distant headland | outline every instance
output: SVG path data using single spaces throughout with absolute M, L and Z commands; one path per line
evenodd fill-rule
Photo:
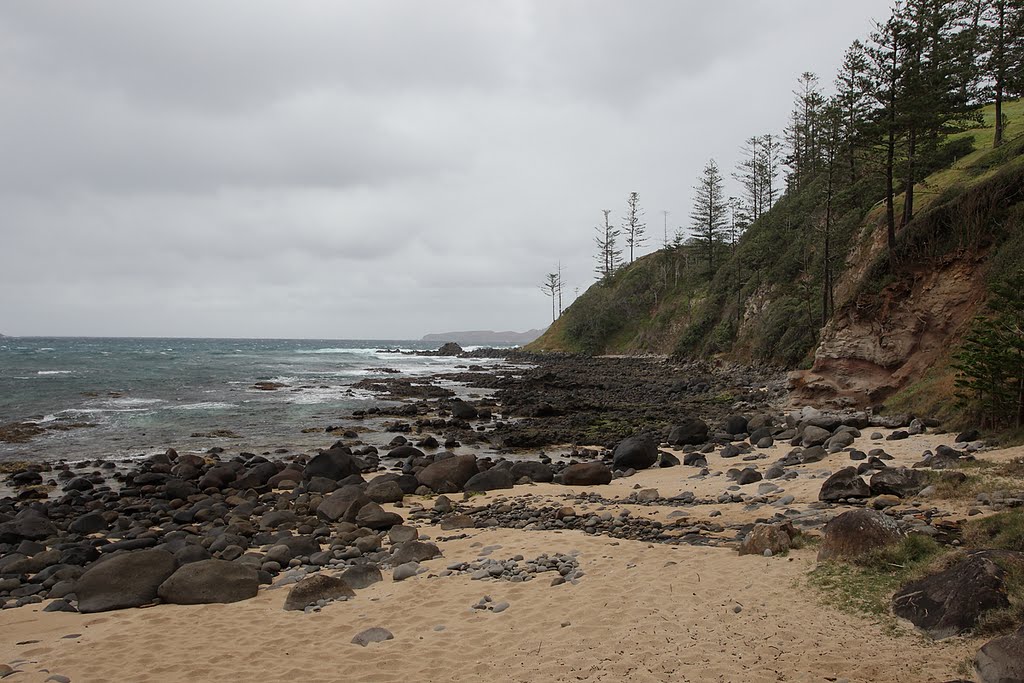
M 545 331 L 542 329 L 534 329 L 524 332 L 479 330 L 475 331 L 462 331 L 428 334 L 422 337 L 423 342 L 442 342 L 453 341 L 463 345 L 513 344 L 520 345 L 528 344 L 539 337 Z

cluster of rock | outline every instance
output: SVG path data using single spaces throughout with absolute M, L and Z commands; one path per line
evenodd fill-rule
M 555 553 L 542 555 L 532 560 L 526 560 L 521 554 L 505 560 L 486 558 L 470 562 L 451 562 L 440 575 L 447 576 L 458 574 L 468 574 L 472 580 L 503 580 L 515 583 L 530 581 L 545 573 L 552 572 L 557 573 L 550 585 L 560 585 L 568 582 L 576 584 L 585 573 L 580 569 L 576 554 Z
M 380 574 L 378 566 L 392 566 L 439 557 L 437 546 L 417 540 L 417 529 L 403 526 L 401 515 L 383 510 L 381 502 L 401 502 L 400 475 L 387 475 L 366 483 L 360 472 L 367 465 L 345 449 L 331 448 L 306 461 L 276 462 L 257 456 L 221 460 L 217 452 L 199 456 L 170 452 L 150 458 L 122 477 L 120 491 L 102 482 L 102 473 L 76 477 L 70 469 L 60 469 L 55 476 L 65 483 L 61 497 L 44 501 L 30 497 L 0 500 L 0 600 L 5 608 L 54 599 L 47 609 L 74 609 L 92 612 L 144 605 L 157 601 L 181 604 L 236 601 L 253 597 L 261 584 L 271 584 L 284 571 L 282 586 L 299 580 L 307 573 L 336 569 L 351 589 Z M 43 467 L 13 474 L 14 481 L 39 481 Z

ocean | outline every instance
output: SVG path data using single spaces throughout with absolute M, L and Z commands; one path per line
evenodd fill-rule
M 406 377 L 455 371 L 468 365 L 466 359 L 404 355 L 393 350 L 435 350 L 438 344 L 404 340 L 300 340 L 114 338 L 21 338 L 0 338 L 0 425 L 28 421 L 48 429 L 26 443 L 0 443 L 0 461 L 115 458 L 133 457 L 171 448 L 202 451 L 216 445 L 231 451 L 267 452 L 282 448 L 298 451 L 328 446 L 335 440 L 330 433 L 302 431 L 350 422 L 352 410 L 388 404 L 376 395 L 351 386 L 363 378 L 397 376 L 385 370 L 396 370 Z M 273 391 L 254 388 L 256 382 L 277 382 L 288 386 Z M 486 366 L 499 361 L 475 358 L 471 363 Z M 95 426 L 61 429 L 82 422 Z M 236 436 L 208 436 L 230 432 Z

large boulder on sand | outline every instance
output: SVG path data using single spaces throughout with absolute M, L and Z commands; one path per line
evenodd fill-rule
M 324 521 L 333 522 L 343 519 L 351 508 L 353 518 L 364 505 L 372 502 L 360 487 L 352 485 L 342 487 L 323 498 L 317 506 L 317 516 Z
M 774 555 L 781 553 L 790 549 L 792 539 L 797 533 L 793 525 L 787 522 L 785 525 L 757 523 L 754 527 L 746 536 L 738 549 L 741 556 L 750 554 L 763 555 L 767 549 Z
M 361 469 L 359 464 L 353 456 L 345 450 L 333 448 L 332 449 L 324 451 L 313 457 L 305 467 L 303 473 L 304 477 L 307 481 L 315 477 L 324 477 L 331 480 L 337 481 L 352 475 L 360 474 Z
M 343 579 L 322 573 L 318 573 L 306 577 L 295 584 L 290 590 L 283 607 L 286 610 L 304 610 L 307 606 L 315 604 L 321 600 L 333 600 L 350 598 L 355 596 L 355 592 Z
M 843 499 L 854 498 L 869 498 L 871 494 L 869 486 L 857 473 L 857 469 L 851 466 L 840 470 L 831 475 L 823 484 L 818 497 L 821 502 L 835 502 Z
M 466 483 L 478 472 L 475 455 L 470 454 L 449 457 L 435 462 L 426 467 L 416 475 L 419 482 L 437 493 L 452 493 L 461 492 Z
M 554 473 L 549 465 L 535 461 L 516 461 L 511 468 L 511 473 L 514 480 L 518 481 L 524 477 L 529 479 L 534 482 L 541 483 L 549 482 L 553 481 Z
M 831 519 L 824 527 L 822 544 L 817 557 L 818 561 L 839 559 L 852 560 L 872 551 L 898 543 L 903 539 L 904 535 L 893 519 L 876 511 L 867 509 L 857 509 L 842 513 Z
M 887 468 L 871 476 L 869 486 L 871 494 L 876 496 L 889 494 L 904 498 L 916 495 L 928 485 L 928 476 L 920 470 L 911 469 L 904 467 L 898 468 Z
M 722 430 L 727 434 L 731 436 L 746 433 L 749 421 L 748 418 L 742 415 L 730 415 L 722 422 Z
M 804 447 L 818 446 L 823 444 L 830 439 L 831 433 L 827 430 L 813 425 L 809 425 L 804 428 L 801 441 L 801 445 Z
M 513 488 L 515 481 L 510 469 L 493 467 L 471 477 L 464 487 L 464 490 L 468 492 L 475 491 L 479 492 Z
M 393 526 L 402 524 L 404 520 L 399 514 L 385 511 L 381 506 L 376 503 L 371 502 L 361 507 L 355 517 L 355 523 L 360 526 L 376 530 L 389 528 Z
M 560 474 L 562 485 L 575 486 L 601 485 L 610 483 L 613 477 L 613 472 L 600 462 L 591 462 L 587 463 L 580 463 L 568 466 Z
M 667 440 L 669 444 L 677 446 L 686 445 L 698 445 L 707 442 L 709 427 L 703 420 L 696 418 L 686 418 L 671 429 Z
M 613 455 L 613 468 L 624 470 L 631 468 L 637 470 L 649 468 L 657 462 L 658 454 L 657 443 L 645 436 L 634 436 L 623 440 L 616 448 Z
M 982 683 L 1019 683 L 1024 681 L 1024 624 L 1016 632 L 990 641 L 979 650 L 975 658 L 975 668 Z
M 391 559 L 391 565 L 396 566 L 410 562 L 422 562 L 442 556 L 442 552 L 435 544 L 416 540 L 401 543 L 394 547 Z
M 989 558 L 977 554 L 968 557 L 937 573 L 907 584 L 897 591 L 892 600 L 893 610 L 896 615 L 909 620 L 921 630 L 933 638 L 942 639 L 961 634 L 972 629 L 985 611 L 1009 607 L 1005 584 L 1005 572 Z
M 164 602 L 175 604 L 231 603 L 255 597 L 258 591 L 259 581 L 256 569 L 245 564 L 217 559 L 208 559 L 187 564 L 181 567 L 159 586 L 158 595 Z
M 403 501 L 404 493 L 400 485 L 396 480 L 388 479 L 376 479 L 368 483 L 365 489 L 365 495 L 372 501 L 376 503 L 393 503 Z
M 76 581 L 74 591 L 78 598 L 78 610 L 83 613 L 91 613 L 135 607 L 151 603 L 157 598 L 159 587 L 177 570 L 177 563 L 173 555 L 167 551 L 154 549 L 135 551 L 113 556 L 94 564 Z

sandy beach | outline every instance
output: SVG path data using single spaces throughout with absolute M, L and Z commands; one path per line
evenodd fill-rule
M 739 556 L 730 542 L 718 547 L 632 541 L 574 531 L 534 531 L 500 528 L 447 531 L 426 524 L 418 530 L 440 546 L 444 557 L 422 563 L 428 571 L 399 583 L 390 578 L 359 591 L 355 599 L 329 604 L 316 614 L 282 610 L 287 588 L 262 588 L 255 599 L 227 605 L 162 605 L 97 614 L 43 613 L 41 604 L 0 611 L 0 661 L 18 670 L 17 680 L 46 681 L 53 673 L 78 681 L 207 681 L 231 679 L 330 681 L 740 681 L 946 681 L 964 676 L 966 663 L 983 641 L 965 637 L 933 642 L 905 623 L 867 618 L 833 609 L 806 578 L 816 562 L 814 548 L 794 550 L 781 557 Z M 574 507 L 580 515 L 599 510 L 618 514 L 621 509 L 669 521 L 673 511 L 686 510 L 686 523 L 715 521 L 720 524 L 748 522 L 771 517 L 777 508 L 736 503 L 679 507 L 580 502 L 577 495 L 599 493 L 603 500 L 623 500 L 638 489 L 655 488 L 665 497 L 692 490 L 699 499 L 721 493 L 731 482 L 720 475 L 694 479 L 695 467 L 645 470 L 603 486 L 576 488 L 544 483 L 473 496 L 467 505 L 480 506 L 531 495 L 530 505 L 546 502 Z M 553 586 L 545 574 L 525 583 L 471 579 L 468 574 L 438 576 L 450 563 L 476 561 L 482 553 L 496 559 L 575 552 L 583 575 L 574 583 Z M 850 462 L 844 451 L 815 464 L 797 466 L 798 478 L 779 483 L 795 500 L 789 509 L 813 509 L 824 475 Z M 884 447 L 894 458 L 890 466 L 914 464 L 924 450 L 952 441 L 953 434 L 922 435 L 899 441 L 871 442 L 868 429 L 854 448 Z M 388 628 L 395 638 L 363 647 L 350 642 L 354 635 L 370 627 Z M 961 519 L 963 503 L 914 499 L 900 506 L 909 510 L 936 505 Z M 510 605 L 500 613 L 472 608 L 485 596 Z M 984 452 L 982 459 L 1004 460 L 1024 454 L 1022 448 Z M 417 501 L 429 507 L 432 497 L 407 497 L 403 508 L 385 507 L 405 515 Z M 710 473 L 721 472 L 732 463 L 712 454 L 709 459 Z M 760 451 L 770 463 L 788 452 L 788 445 Z

